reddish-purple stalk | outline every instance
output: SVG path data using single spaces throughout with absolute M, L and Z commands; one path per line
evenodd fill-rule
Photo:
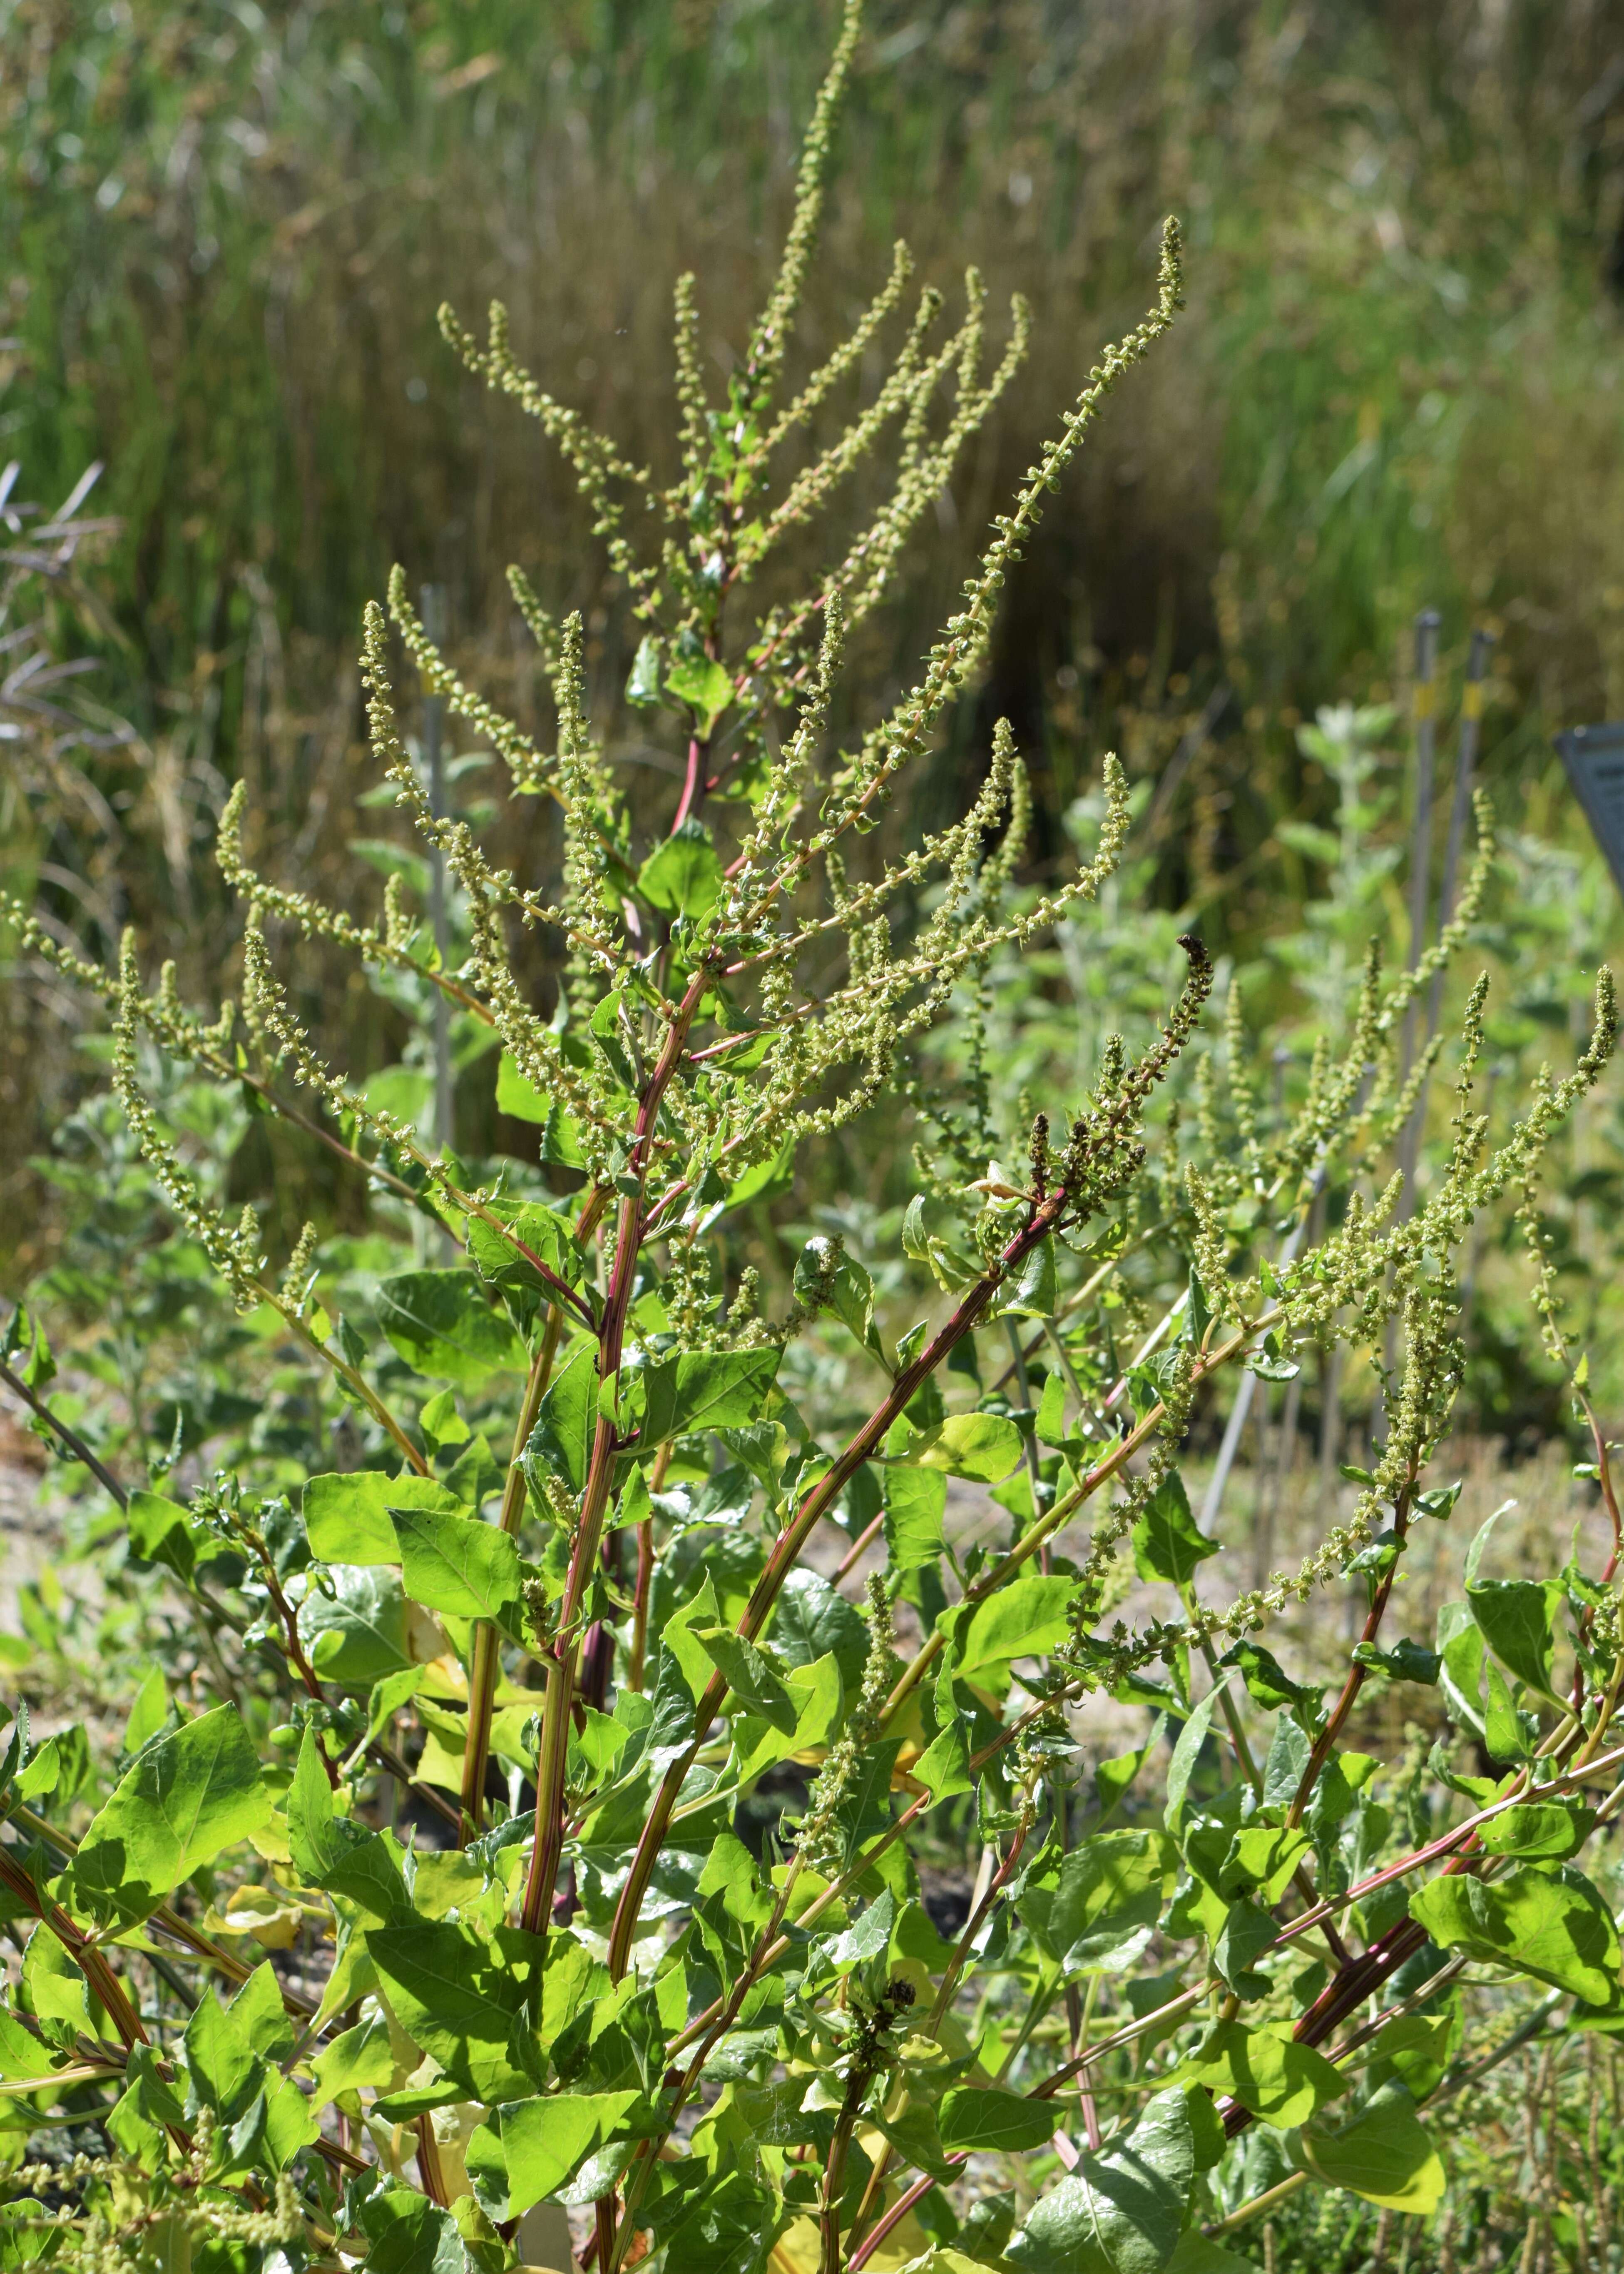
M 981 1317 L 1007 1275 L 1050 1230 L 1064 1209 L 1068 1196 L 1064 1186 L 1034 1208 L 1029 1223 L 1003 1248 L 994 1269 L 979 1280 L 950 1319 L 916 1359 L 896 1376 L 887 1397 L 848 1443 L 831 1467 L 807 1495 L 791 1520 L 780 1532 L 737 1627 L 741 1637 L 757 1638 L 806 1541 L 850 1480 L 880 1447 L 886 1434 L 923 1384 Z M 726 1679 L 718 1672 L 711 1677 L 695 1706 L 695 1734 L 686 1752 L 669 1767 L 650 1809 L 631 1870 L 618 1902 L 607 1960 L 614 1979 L 621 1978 L 629 1958 L 641 1907 L 682 1784 L 727 1695 Z
M 564 1795 L 571 1712 L 582 1649 L 581 1614 L 596 1570 L 617 1457 L 623 1446 L 613 1403 L 598 1411 L 572 1555 L 552 1645 L 538 1766 L 534 1841 L 521 1920 L 529 1932 L 540 1933 L 552 1913 L 565 1834 Z M 711 981 L 708 965 L 695 972 L 642 1092 L 628 1164 L 636 1189 L 622 1195 L 598 1340 L 598 1371 L 600 1390 L 618 1377 L 641 1243 L 643 1196 L 652 1140 L 663 1096 L 677 1069 L 694 1018 Z

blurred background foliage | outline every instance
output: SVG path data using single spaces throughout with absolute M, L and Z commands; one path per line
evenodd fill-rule
M 1497 633 L 1481 766 L 1510 835 L 1498 899 L 1468 961 L 1493 960 L 1504 1103 L 1545 1053 L 1567 1060 L 1595 961 L 1624 937 L 1616 901 L 1548 748 L 1555 726 L 1624 712 L 1624 18 L 1604 0 L 878 0 L 864 49 L 802 348 L 816 356 L 876 289 L 899 232 L 953 297 L 966 259 L 983 272 L 999 341 L 1011 290 L 1034 303 L 1034 351 L 848 674 L 876 702 L 905 681 L 1005 494 L 1099 352 L 1147 301 L 1161 215 L 1184 219 L 1192 304 L 1173 339 L 1124 389 L 1011 585 L 989 666 L 894 832 L 934 825 L 981 774 L 993 718 L 1011 716 L 1038 793 L 1031 877 L 1066 860 L 1102 749 L 1116 746 L 1144 790 L 1130 875 L 1021 992 L 996 985 L 989 1050 L 1001 1088 L 1079 1067 L 1094 1034 L 1162 998 L 1171 931 L 1192 921 L 1244 976 L 1264 1074 L 1307 1057 L 1319 978 L 1378 930 L 1402 956 L 1410 619 L 1425 602 L 1443 612 L 1444 749 L 1471 624 Z M 248 779 L 258 864 L 349 900 L 366 815 L 355 629 L 394 560 L 447 591 L 454 650 L 487 689 L 541 733 L 533 655 L 501 578 L 519 561 L 550 607 L 583 609 L 598 706 L 657 818 L 676 793 L 619 699 L 635 642 L 567 473 L 520 414 L 461 375 L 434 328 L 442 297 L 473 323 L 500 291 L 520 351 L 551 387 L 668 478 L 673 470 L 669 289 L 680 269 L 698 272 L 704 355 L 719 380 L 769 276 L 831 11 L 784 0 L 327 0 L 327 4 L 0 0 L 0 422 L 25 494 L 53 511 L 100 459 L 94 511 L 114 523 L 33 598 L 45 648 L 98 662 L 51 775 L 7 775 L 0 882 L 103 954 L 126 921 L 199 998 L 234 984 L 237 926 L 208 854 L 228 785 Z M 0 1171 L 0 1244 L 24 1277 L 57 1252 L 61 1190 L 26 1165 L 79 1084 L 71 1004 L 39 974 L 0 1010 L 0 1115 L 22 1136 Z M 1583 1122 L 1553 1237 L 1601 1301 L 1624 1132 L 1605 1099 Z M 327 1047 L 359 1073 L 399 1054 L 367 991 L 312 947 L 294 966 Z M 233 1174 L 289 1215 L 358 1207 L 255 1123 Z M 1300 731 L 1323 704 L 1395 705 L 1395 723 L 1353 787 Z M 911 1172 L 890 1126 L 865 1128 L 831 1170 L 831 1193 L 892 1206 Z M 1480 1313 L 1478 1415 L 1520 1430 L 1531 1385 Z M 500 821 L 503 858 L 545 868 L 558 853 L 534 800 Z M 470 1076 L 458 1111 L 491 1142 L 489 1081 Z M 1350 809 L 1378 859 L 1354 875 L 1338 834 Z

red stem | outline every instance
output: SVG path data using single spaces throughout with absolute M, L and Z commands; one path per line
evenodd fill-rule
M 1049 1231 L 1064 1209 L 1067 1195 L 1063 1186 L 1034 1211 L 1029 1224 L 1007 1244 L 993 1270 L 976 1283 L 951 1319 L 909 1367 L 898 1375 L 887 1397 L 848 1443 L 830 1471 L 808 1494 L 791 1522 L 781 1532 L 738 1625 L 739 1635 L 752 1641 L 758 1636 L 808 1538 L 848 1482 L 878 1449 L 891 1425 L 959 1341 L 973 1329 L 1007 1275 Z M 614 1978 L 620 1978 L 628 1963 L 642 1903 L 682 1783 L 727 1694 L 727 1683 L 719 1672 L 713 1675 L 695 1706 L 695 1733 L 688 1749 L 668 1770 L 653 1803 L 614 1917 L 607 1961 Z
M 565 1836 L 564 1794 L 572 1704 L 577 1683 L 581 1649 L 580 1615 L 597 1563 L 620 1441 L 613 1412 L 600 1404 L 572 1556 L 553 1645 L 537 1776 L 536 1829 L 521 1921 L 527 1931 L 539 1933 L 551 1914 Z M 616 1241 L 598 1337 L 598 1374 L 600 1385 L 618 1377 L 639 1251 L 643 1194 L 652 1141 L 663 1096 L 678 1067 L 695 1015 L 710 983 L 710 968 L 703 963 L 691 979 L 640 1099 L 629 1161 L 636 1189 L 621 1195 Z

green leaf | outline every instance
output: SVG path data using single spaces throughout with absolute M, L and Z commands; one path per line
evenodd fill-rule
M 994 1667 L 1003 1669 L 1016 1658 L 1045 1656 L 1071 1633 L 1068 1607 L 1076 1582 L 1064 1575 L 1026 1574 L 981 1601 L 959 1630 L 959 1674 L 967 1679 L 982 1675 Z
M 1320 1691 L 1297 1684 L 1287 1675 L 1270 1652 L 1250 1640 L 1243 1640 L 1233 1646 L 1219 1662 L 1225 1667 L 1234 1667 L 1241 1672 L 1246 1689 L 1254 1700 L 1269 1712 L 1285 1706 L 1302 1706 L 1318 1710 L 1320 1700 Z
M 733 680 L 722 663 L 700 656 L 676 659 L 666 673 L 665 690 L 695 712 L 701 740 L 709 739 L 718 719 L 733 702 Z
M 327 2044 L 312 2064 L 315 2079 L 314 2106 L 320 2107 L 331 2102 L 341 2092 L 388 2088 L 395 2075 L 395 2060 L 388 2026 L 381 2014 L 374 2014 Z
M 496 1090 L 496 1105 L 501 1113 L 543 1127 L 540 1158 L 545 1163 L 579 1169 L 586 1165 L 575 1126 L 559 1106 L 523 1076 L 511 1055 L 505 1050 L 500 1058 Z
M 968 1718 L 960 1706 L 953 1683 L 958 1653 L 951 1645 L 944 1652 L 936 1682 L 933 1699 L 937 1735 L 914 1765 L 913 1773 L 938 1802 L 974 1788 L 969 1768 Z
M 430 1608 L 455 1617 L 485 1619 L 516 1633 L 523 1633 L 522 1578 L 516 1542 L 502 1531 L 460 1510 L 448 1514 L 404 1508 L 392 1510 L 402 1555 L 404 1587 L 410 1599 Z
M 357 1566 L 388 1565 L 400 1562 L 400 1547 L 387 1511 L 390 1506 L 455 1511 L 459 1505 L 455 1493 L 436 1480 L 410 1474 L 393 1478 L 384 1472 L 361 1471 L 309 1478 L 304 1488 L 302 1513 L 312 1554 L 326 1562 Z
M 996 1306 L 998 1315 L 1049 1318 L 1054 1315 L 1057 1290 L 1055 1243 L 1052 1236 L 1044 1236 L 1021 1259 L 1013 1283 L 1006 1283 Z
M 1355 1661 L 1387 1675 L 1391 1679 L 1412 1682 L 1429 1687 L 1437 1685 L 1441 1662 L 1438 1653 L 1406 1637 L 1398 1641 L 1391 1649 L 1385 1650 L 1372 1643 L 1359 1643 L 1351 1653 Z
M 666 914 L 698 921 L 710 912 L 718 898 L 724 877 L 724 866 L 711 842 L 710 832 L 703 825 L 690 818 L 657 847 L 642 866 L 637 877 L 638 892 L 651 907 Z
M 0 2005 L 0 2078 L 13 2082 L 47 2074 L 56 2058 L 19 2019 L 4 2007 Z M 45 1941 L 55 1941 L 48 1933 Z
M 742 1715 L 733 1731 L 741 1781 L 747 1784 L 779 1761 L 831 1742 L 839 1726 L 845 1701 L 842 1678 L 833 1654 L 828 1653 L 812 1665 L 790 1668 L 785 1684 L 796 1714 L 793 1728 L 786 1733 L 763 1718 Z
M 557 1210 L 532 1201 L 510 1211 L 503 1219 L 518 1239 L 567 1285 L 580 1285 L 586 1274 L 586 1259 Z M 477 1216 L 468 1217 L 467 1236 L 470 1256 L 482 1278 L 502 1288 L 524 1287 L 553 1294 L 541 1273 L 502 1231 Z
M 1169 1830 L 1177 1831 L 1190 1781 L 1215 1715 L 1222 1703 L 1227 1675 L 1212 1688 L 1193 1709 L 1180 1732 L 1171 1756 L 1166 1779 L 1164 1819 Z
M 1463 1948 L 1470 1955 L 1509 1967 L 1597 2006 L 1611 2003 L 1619 1988 L 1620 1942 L 1610 1909 L 1594 1886 L 1581 1873 L 1566 1865 L 1553 1872 L 1525 1864 L 1492 1884 L 1459 1876 L 1440 1878 L 1411 1896 L 1409 1911 L 1440 1946 Z
M 494 1966 L 488 1945 L 457 1922 L 418 1919 L 409 1924 L 372 1929 L 368 1933 L 368 1950 L 402 2027 L 472 2097 L 492 2105 L 533 2090 L 533 2082 L 510 2055 L 515 2020 L 523 2009 L 527 1986 L 518 1973 Z
M 1064 1424 L 1066 1386 L 1064 1379 L 1059 1374 L 1050 1374 L 1045 1378 L 1034 1424 L 1034 1433 L 1040 1443 L 1056 1449 L 1063 1448 L 1067 1443 Z
M 1440 1660 L 1440 1685 L 1450 1716 L 1482 1736 L 1485 1726 L 1481 1693 L 1485 1650 L 1485 1640 L 1468 1607 L 1462 1603 L 1447 1603 L 1440 1608 L 1436 1626 L 1436 1643 Z
M 818 1573 L 802 1566 L 790 1574 L 778 1600 L 771 1630 L 772 1644 L 781 1661 L 789 1668 L 813 1664 L 826 1653 L 833 1653 L 846 1691 L 853 1699 L 861 1686 L 868 1649 L 869 1630 L 861 1615 Z
M 1271 1986 L 1269 1977 L 1255 1969 L 1252 1962 L 1274 1944 L 1278 1931 L 1273 1916 L 1248 1896 L 1229 1903 L 1222 1929 L 1211 1946 L 1212 1965 L 1229 1988 L 1243 1999 L 1264 1996 Z
M 125 1515 L 131 1550 L 142 1560 L 162 1564 L 184 1582 L 190 1580 L 195 1558 L 190 1518 L 185 1508 L 150 1491 L 138 1490 L 131 1494 Z
M 716 1625 L 693 1629 L 695 1638 L 724 1675 L 739 1705 L 786 1735 L 793 1735 L 799 1717 L 799 1706 L 765 1652 L 726 1626 Z
M 662 659 L 662 644 L 655 634 L 645 634 L 638 644 L 625 689 L 627 702 L 643 707 L 657 705 L 660 700 L 660 669 Z
M 343 1686 L 361 1690 L 410 1664 L 405 1601 L 400 1574 L 391 1570 L 335 1564 L 327 1574 L 333 1595 L 312 1587 L 297 1613 L 300 1639 L 318 1675 Z
M 169 1714 L 169 1696 L 162 1667 L 154 1665 L 139 1689 L 127 1721 L 122 1747 L 125 1756 L 133 1756 L 162 1728 Z
M 332 1788 L 323 1767 L 316 1733 L 306 1725 L 288 1796 L 287 1811 L 289 1846 L 294 1864 L 302 1879 L 320 1887 L 326 1885 L 327 1871 L 347 1853 L 361 1827 L 335 1815 Z
M 522 1369 L 525 1362 L 523 1349 L 507 1318 L 484 1298 L 477 1279 L 465 1269 L 410 1271 L 383 1281 L 378 1291 L 380 1320 L 390 1344 L 417 1371 L 467 1389 L 479 1389 L 496 1371 Z
M 547 1506 L 546 1479 L 560 1477 L 577 1495 L 583 1487 L 596 1428 L 599 1385 L 595 1344 L 583 1340 L 553 1379 L 540 1403 L 537 1420 L 522 1456 L 522 1466 L 540 1505 Z
M 936 1563 L 944 1547 L 943 1524 L 946 1502 L 946 1478 L 937 1470 L 889 1463 L 882 1472 L 882 1491 L 884 1512 L 883 1531 L 891 1566 L 902 1574 Z
M 607 2142 L 640 2097 L 635 2090 L 593 2094 L 558 2093 L 500 2107 L 500 2147 L 508 2178 L 509 2215 L 517 2217 L 535 2204 L 552 2197 L 588 2157 Z
M 1304 2125 L 1323 2106 L 1347 2091 L 1351 2080 L 1314 2049 L 1292 2039 L 1288 2029 L 1248 2026 L 1235 2019 L 1215 2024 L 1193 2057 L 1179 2070 L 1180 2078 L 1231 2096 L 1262 2120 L 1283 2128 Z
M 1226 1896 L 1255 1890 L 1271 1905 L 1280 1901 L 1303 1858 L 1311 1851 L 1312 1841 L 1306 1832 L 1261 1824 L 1244 1826 L 1237 1834 L 1220 1873 L 1219 1891 Z
M 1037 2205 L 1005 2248 L 1006 2262 L 1024 2274 L 1161 2274 L 1177 2247 L 1196 2168 L 1193 2133 L 1184 2093 L 1175 2090 L 1151 2098 L 1126 2138 L 1097 2156 L 1088 2156 Z
M 361 2225 L 369 2240 L 365 2263 L 368 2274 L 463 2274 L 468 2262 L 459 2233 L 451 2213 L 410 2188 L 394 2188 L 372 2197 L 361 2212 Z
M 1019 1429 L 1014 1421 L 1005 1416 L 973 1412 L 948 1416 L 937 1427 L 925 1434 L 912 1457 L 922 1465 L 968 1479 L 992 1483 L 1003 1481 L 1023 1458 L 1023 1448 Z
M 1058 2112 L 1051 2101 L 1031 2099 L 995 2086 L 986 2089 L 966 2084 L 951 2088 L 944 2096 L 939 2111 L 938 2127 L 942 2146 L 950 2153 L 962 2150 L 974 2153 L 1026 2153 L 1046 2143 L 1057 2127 Z
M 1303 2163 L 1328 2186 L 1345 2188 L 1383 2208 L 1425 2215 L 1437 2208 L 1446 2185 L 1443 2166 L 1415 2112 L 1411 2096 L 1401 2084 L 1385 2084 L 1359 2112 L 1335 2130 L 1310 2125 L 1296 2137 Z
M 1205 2235 L 1194 2226 L 1184 2233 L 1167 2266 L 1164 2274 L 1255 2274 L 1256 2262 L 1237 2256 Z
M 1195 1522 L 1181 1476 L 1171 1471 L 1151 1496 L 1132 1532 L 1135 1568 L 1140 1580 L 1164 1581 L 1181 1586 L 1190 1582 L 1201 1562 L 1220 1552 L 1220 1543 L 1203 1535 Z
M 654 1362 L 632 1379 L 642 1384 L 643 1400 L 641 1449 L 649 1449 L 670 1438 L 699 1431 L 746 1427 L 758 1418 L 777 1374 L 782 1352 L 776 1347 L 738 1352 L 686 1352 Z
M 1041 1943 L 1067 1975 L 1117 1968 L 1149 1939 L 1178 1875 L 1178 1851 L 1172 1839 L 1161 1830 L 1133 1829 L 1094 1834 L 1065 1855 L 1053 1891 L 1030 1887 L 1019 1908 Z
M 1525 1803 L 1494 1818 L 1480 1827 L 1478 1836 L 1483 1848 L 1491 1854 L 1563 1862 L 1577 1853 L 1585 1842 L 1597 1818 L 1593 1809 L 1557 1801 Z
M 896 1901 L 890 1888 L 886 1886 L 857 1918 L 853 1924 L 834 1939 L 829 1951 L 836 1965 L 855 1964 L 876 1956 L 887 1948 L 896 1917 Z
M 258 2058 L 235 2018 L 225 2011 L 210 1991 L 205 1988 L 184 2035 L 188 2067 L 197 2099 L 228 2124 L 234 2123 L 266 2082 L 265 2063 Z
M 673 2274 L 759 2274 L 768 2239 L 773 2233 L 778 2200 L 765 2185 L 739 2170 L 726 2171 L 714 2186 L 706 2188 L 673 2231 L 666 2246 L 665 2263 Z
M 124 1931 L 142 1921 L 188 1877 L 266 1823 L 272 1807 L 252 1741 L 235 1706 L 224 1706 L 159 1739 L 136 1761 L 89 1826 L 66 1877 L 72 1906 Z
M 1471 1613 L 1491 1651 L 1515 1677 L 1552 1699 L 1556 1619 L 1565 1593 L 1560 1579 L 1479 1581 L 1477 1574 L 1492 1528 L 1516 1503 L 1509 1501 L 1487 1519 L 1474 1539 L 1468 1552 L 1465 1569 L 1466 1596 Z

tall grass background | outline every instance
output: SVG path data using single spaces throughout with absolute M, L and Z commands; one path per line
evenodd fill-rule
M 1036 309 L 1034 353 L 856 659 L 870 688 L 903 681 L 995 508 L 1107 340 L 1141 310 L 1162 213 L 1186 222 L 1192 304 L 1171 343 L 1123 391 L 1011 586 L 983 682 L 962 706 L 901 829 L 925 827 L 982 767 L 992 718 L 1008 713 L 1036 776 L 1039 866 L 1066 854 L 1064 817 L 1110 745 L 1159 796 L 1139 877 L 1154 907 L 1185 911 L 1243 968 L 1296 925 L 1318 870 L 1299 823 L 1329 820 L 1333 789 L 1296 733 L 1322 703 L 1405 701 L 1415 609 L 1442 610 L 1444 681 L 1456 682 L 1474 621 L 1497 632 L 1482 768 L 1509 829 L 1548 840 L 1504 940 L 1497 1038 L 1508 1060 L 1569 1030 L 1596 956 L 1620 940 L 1617 905 L 1548 748 L 1554 727 L 1624 711 L 1624 18 L 1604 0 L 876 0 L 803 341 L 814 356 L 876 289 L 898 233 L 949 291 L 974 261 L 1000 311 L 1021 290 Z M 552 607 L 583 609 L 593 684 L 606 710 L 629 665 L 630 633 L 566 473 L 519 414 L 462 378 L 434 328 L 442 298 L 473 322 L 500 292 L 522 353 L 553 389 L 669 474 L 671 282 L 696 270 L 708 363 L 725 371 L 770 271 L 831 11 L 785 0 L 349 0 L 259 7 L 249 0 L 12 0 L 0 6 L 0 425 L 26 493 L 49 508 L 100 458 L 96 505 L 117 530 L 39 600 L 56 649 L 96 659 L 93 700 L 134 731 L 71 764 L 4 779 L 0 880 L 105 952 L 124 922 L 179 948 L 184 987 L 230 984 L 236 932 L 207 855 L 226 787 L 246 776 L 261 863 L 344 892 L 365 815 L 355 627 L 394 560 L 447 592 L 454 646 L 521 716 L 537 708 L 535 674 L 501 576 L 517 560 Z M 25 1273 L 50 1256 L 56 1219 L 26 1160 L 73 1090 L 71 1005 L 43 983 L 11 990 L 0 1028 L 0 1118 L 25 1135 L 0 1172 L 0 1241 Z M 369 1006 L 312 953 L 301 971 L 307 1006 L 335 1054 L 360 1066 L 394 1055 Z M 1581 1141 L 1597 1206 L 1618 1184 L 1617 1115 L 1604 1104 Z M 503 858 L 549 859 L 546 816 L 508 807 Z M 650 749 L 614 743 L 655 812 L 673 795 Z M 881 1197 L 895 1179 L 884 1139 L 869 1132 L 850 1171 Z M 1403 839 L 1401 727 L 1382 827 Z M 283 1163 L 291 1210 L 318 1168 Z

